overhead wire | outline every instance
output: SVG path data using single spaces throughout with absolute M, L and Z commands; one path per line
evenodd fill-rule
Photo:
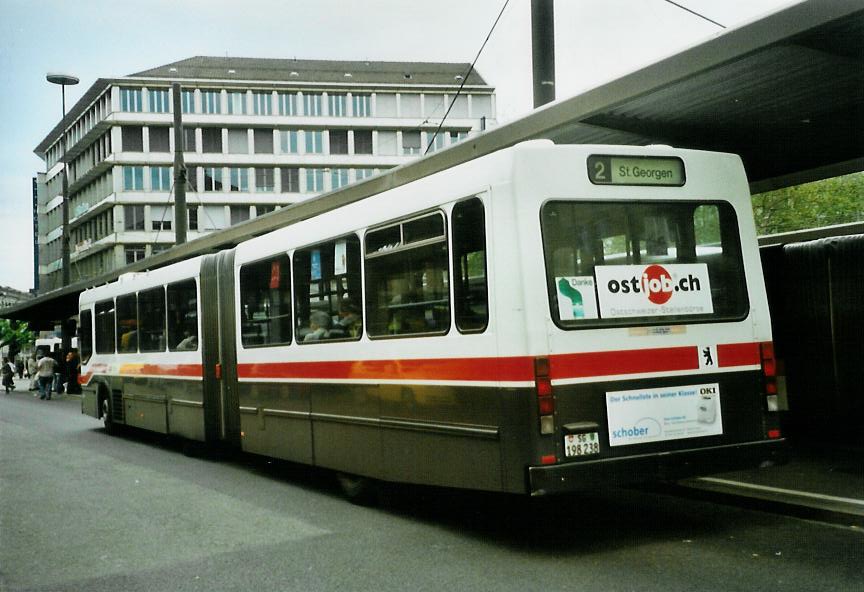
M 721 28 L 726 29 L 726 27 L 720 23 L 709 18 L 708 17 L 697 12 L 672 0 L 663 0 L 666 2 L 707 21 Z
M 464 75 L 458 90 L 451 101 L 449 106 L 431 139 L 430 140 L 424 153 L 424 155 L 428 153 L 440 132 L 445 121 L 461 93 L 464 86 L 467 82 L 470 75 L 473 71 L 475 65 L 490 38 L 506 8 L 510 0 L 505 1 L 477 54 Z

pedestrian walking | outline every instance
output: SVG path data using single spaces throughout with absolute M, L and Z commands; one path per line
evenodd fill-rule
M 38 381 L 40 399 L 46 400 L 51 400 L 51 390 L 55 372 L 56 362 L 53 358 L 47 355 L 43 355 L 37 362 Z
M 29 391 L 37 391 L 38 387 L 38 372 L 36 355 L 35 353 L 30 355 L 27 359 L 27 372 L 29 376 L 30 380 Z M 35 393 L 34 396 L 38 396 Z
M 23 360 L 19 356 L 15 362 L 16 371 L 20 380 L 23 380 L 25 368 Z
M 16 372 L 15 366 L 7 357 L 3 357 L 2 364 L 2 368 L 0 368 L 0 374 L 2 374 L 2 384 L 7 394 L 14 388 L 14 381 L 13 381 L 15 370 Z

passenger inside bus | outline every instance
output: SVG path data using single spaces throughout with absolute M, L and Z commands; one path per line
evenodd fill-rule
M 303 338 L 304 342 L 318 341 L 329 337 L 330 318 L 328 314 L 323 311 L 313 311 L 310 315 L 310 322 L 309 331 Z

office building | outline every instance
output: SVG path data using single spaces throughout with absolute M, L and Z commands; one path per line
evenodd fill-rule
M 66 133 L 71 264 L 71 282 L 93 278 L 171 247 L 174 243 L 173 132 L 172 83 L 180 82 L 184 133 L 184 155 L 189 177 L 187 196 L 189 240 L 365 178 L 419 156 L 463 140 L 495 123 L 495 92 L 476 71 L 465 77 L 469 64 L 195 57 L 119 78 L 98 79 L 34 151 L 46 162 L 46 172 L 37 175 L 38 267 L 40 293 L 60 287 L 62 258 L 62 130 Z M 437 136 L 436 131 L 449 107 L 450 112 Z

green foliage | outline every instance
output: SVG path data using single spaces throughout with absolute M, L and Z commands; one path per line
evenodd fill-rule
M 758 234 L 763 235 L 860 221 L 864 220 L 864 173 L 856 173 L 754 195 L 752 199 L 753 208 Z
M 36 336 L 33 332 L 29 330 L 27 323 L 8 319 L 0 319 L 0 347 L 9 345 L 9 356 L 14 357 L 23 347 L 35 343 Z

